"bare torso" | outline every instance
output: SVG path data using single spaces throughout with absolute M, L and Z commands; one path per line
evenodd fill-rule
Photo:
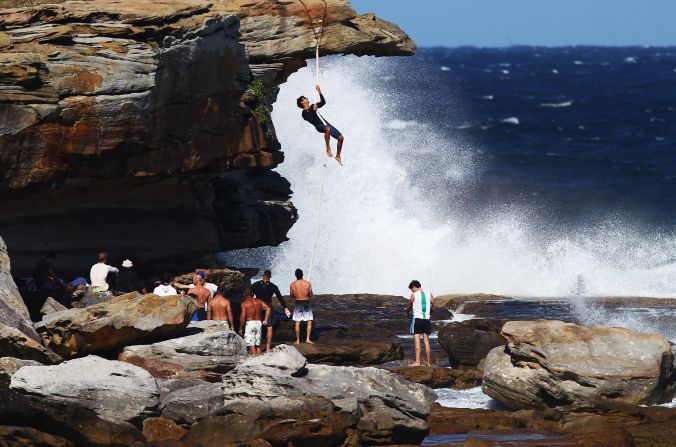
M 312 295 L 312 288 L 311 283 L 303 279 L 298 279 L 292 283 L 290 287 L 291 295 L 298 301 L 308 301 Z
M 248 298 L 241 304 L 241 310 L 245 317 L 246 321 L 257 320 L 262 321 L 262 302 L 260 299 Z
M 201 285 L 198 285 L 188 290 L 188 295 L 189 295 L 196 299 L 200 308 L 204 308 L 205 303 L 207 303 L 211 297 L 211 292 L 207 289 Z
M 215 320 L 219 320 L 228 321 L 230 317 L 230 301 L 221 295 L 217 295 L 216 297 L 211 300 L 209 305 L 210 311 L 210 319 Z

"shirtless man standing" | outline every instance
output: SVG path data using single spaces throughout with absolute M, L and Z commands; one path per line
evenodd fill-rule
M 209 303 L 207 313 L 207 319 L 210 320 L 227 321 L 229 324 L 229 330 L 235 330 L 234 321 L 230 302 L 221 291 L 218 291 Z
M 307 333 L 306 342 L 312 344 L 311 337 L 313 314 L 310 305 L 310 299 L 313 295 L 311 283 L 303 279 L 303 273 L 301 269 L 296 269 L 295 273 L 296 279 L 290 286 L 290 295 L 296 299 L 294 307 L 293 319 L 295 322 L 296 344 L 300 344 L 300 325 L 302 321 L 307 321 Z
M 254 297 L 251 288 L 247 288 L 244 292 L 244 300 L 241 305 L 241 309 L 240 328 L 239 333 L 244 338 L 250 353 L 256 355 L 261 353 L 262 326 L 268 323 L 271 312 L 271 307 L 261 300 Z M 261 321 L 262 310 L 265 310 L 265 319 Z
M 204 279 L 200 275 L 196 274 L 193 277 L 193 281 L 194 287 L 188 290 L 188 295 L 191 296 L 197 300 L 198 308 L 195 314 L 198 321 L 206 320 L 207 316 L 207 312 L 208 302 L 211 297 L 211 292 L 204 287 Z

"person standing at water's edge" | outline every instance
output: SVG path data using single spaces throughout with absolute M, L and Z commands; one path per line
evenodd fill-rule
M 267 325 L 266 344 L 266 352 L 271 351 L 271 346 L 273 334 L 273 328 L 281 321 L 286 321 L 291 314 L 283 297 L 278 287 L 270 281 L 271 279 L 271 271 L 265 269 L 262 280 L 255 282 L 252 286 L 252 290 L 255 296 L 263 301 L 272 308 L 272 297 L 276 296 L 282 307 L 286 317 L 273 309 L 272 313 Z
M 300 325 L 303 321 L 307 322 L 307 331 L 306 342 L 312 344 L 311 337 L 313 314 L 310 304 L 310 299 L 313 294 L 311 283 L 303 279 L 303 273 L 301 269 L 296 269 L 295 273 L 296 279 L 290 286 L 290 295 L 295 298 L 293 318 L 295 322 L 296 344 L 300 344 Z
M 415 361 L 411 366 L 421 366 L 421 353 L 420 336 L 422 335 L 425 346 L 426 356 L 426 366 L 431 366 L 431 352 L 429 338 L 431 331 L 431 320 L 430 318 L 431 312 L 436 306 L 433 295 L 423 290 L 422 290 L 420 281 L 414 280 L 408 286 L 412 293 L 409 299 L 407 310 L 407 316 L 411 318 L 411 311 L 413 311 L 413 317 L 411 321 L 410 332 L 414 335 Z

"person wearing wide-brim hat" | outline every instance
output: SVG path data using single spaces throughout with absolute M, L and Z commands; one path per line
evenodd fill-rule
M 145 294 L 146 290 L 137 273 L 133 269 L 133 262 L 129 259 L 125 259 L 122 263 L 122 268 L 117 277 L 116 288 L 116 292 L 127 293 L 137 291 Z

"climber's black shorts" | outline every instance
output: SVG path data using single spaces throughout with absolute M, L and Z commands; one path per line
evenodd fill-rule
M 329 127 L 331 128 L 330 135 L 337 139 L 338 137 L 342 136 L 342 133 L 336 128 L 335 127 L 328 124 Z M 316 130 L 321 133 L 324 133 L 327 125 L 317 125 Z

